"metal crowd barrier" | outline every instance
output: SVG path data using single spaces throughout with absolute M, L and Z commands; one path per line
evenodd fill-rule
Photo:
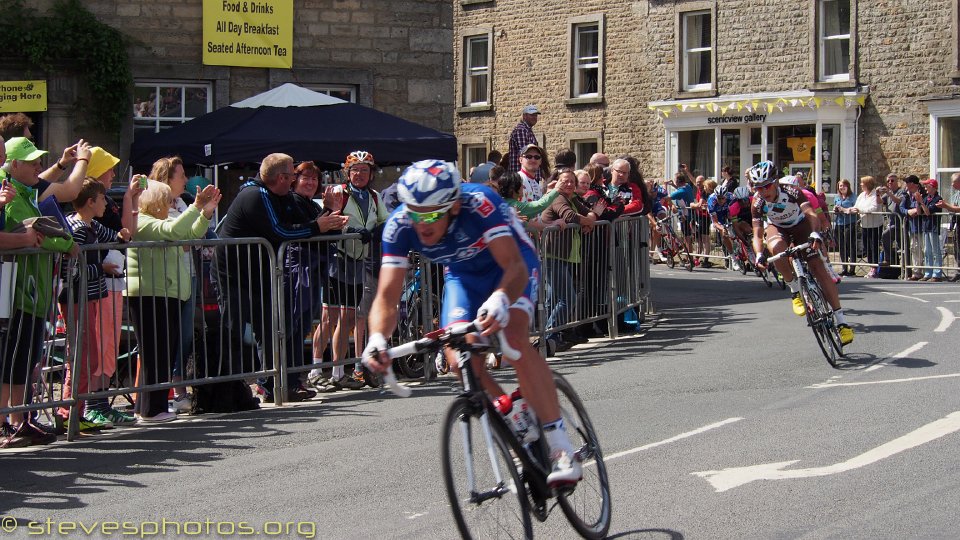
M 830 215 L 832 240 L 829 244 L 828 255 L 836 271 L 851 270 L 858 275 L 876 275 L 882 267 L 887 272 L 896 272 L 898 279 L 907 279 L 911 274 L 939 270 L 945 274 L 950 271 L 960 274 L 960 256 L 958 252 L 958 233 L 960 226 L 954 225 L 952 230 L 947 223 L 957 223 L 948 213 L 940 213 L 941 224 L 932 242 L 928 240 L 921 234 L 910 232 L 910 219 L 893 212 L 874 212 L 852 216 L 853 221 L 846 225 L 837 225 L 837 215 Z M 691 238 L 692 249 L 690 254 L 696 258 L 711 260 L 712 264 L 726 265 L 727 256 L 722 245 L 720 234 L 712 228 L 709 217 L 687 210 L 691 224 L 684 226 L 694 233 Z M 928 245 L 939 251 L 941 264 L 936 264 L 936 256 L 927 261 Z M 877 226 L 871 216 L 882 219 Z M 871 227 L 863 227 L 864 222 L 869 222 Z M 699 235 L 704 231 L 708 231 L 707 235 Z
M 144 414 L 151 399 L 167 401 L 169 390 L 233 381 L 257 382 L 283 404 L 286 390 L 297 384 L 307 370 L 353 365 L 366 341 L 362 328 L 344 324 L 338 336 L 321 306 L 334 300 L 347 307 L 363 309 L 363 297 L 375 291 L 375 280 L 331 287 L 337 276 L 330 259 L 336 241 L 359 239 L 354 233 L 284 243 L 277 254 L 266 240 L 257 238 L 83 245 L 78 260 L 37 249 L 0 252 L 4 261 L 18 261 L 18 277 L 11 275 L 12 264 L 4 264 L 2 291 L 11 293 L 27 284 L 35 291 L 32 308 L 39 316 L 26 318 L 18 313 L 23 304 L 7 298 L 15 313 L 3 313 L 0 300 L 3 353 L 0 363 L 5 400 L 13 392 L 13 405 L 0 404 L 0 414 L 68 414 L 68 440 L 76 436 L 84 402 L 125 397 Z M 606 319 L 612 338 L 617 336 L 617 316 L 632 308 L 645 313 L 649 295 L 648 225 L 645 216 L 598 223 L 592 233 L 582 234 L 577 227 L 547 229 L 541 240 L 543 247 L 564 240 L 563 234 L 581 234 L 580 260 L 565 267 L 546 257 L 537 308 L 539 313 L 558 311 L 554 317 L 539 317 L 532 333 L 540 335 Z M 442 274 L 437 267 L 411 253 L 412 264 L 401 300 L 398 339 L 412 339 L 436 327 L 442 293 Z M 106 279 L 106 291 L 99 290 L 99 279 L 85 262 L 88 251 L 127 251 L 127 262 L 136 253 L 138 272 L 128 266 L 126 279 Z M 331 349 L 336 338 L 341 339 L 341 351 L 328 360 L 316 352 L 314 336 L 321 348 Z M 420 360 L 412 374 L 431 375 L 432 361 Z M 356 331 L 353 354 L 346 349 L 346 332 Z M 183 282 L 181 268 L 194 268 L 188 284 Z M 13 354 L 23 355 L 23 365 L 14 370 Z M 380 259 L 377 246 L 371 258 Z
M 47 348 L 59 353 L 58 342 L 64 341 L 62 377 L 51 377 L 52 361 L 40 366 L 33 385 L 54 396 L 53 388 L 61 388 L 53 400 L 39 400 L 18 409 L 59 407 L 58 415 L 69 415 L 68 441 L 76 436 L 83 402 L 127 396 L 138 414 L 145 414 L 150 400 L 162 400 L 163 405 L 154 408 L 166 412 L 168 390 L 221 382 L 272 377 L 278 373 L 274 360 L 279 352 L 276 333 L 277 295 L 273 280 L 276 256 L 264 239 L 230 239 L 83 245 L 78 260 L 67 259 L 57 274 L 60 279 L 47 321 L 57 321 L 57 312 L 65 322 L 65 337 L 47 333 Z M 107 279 L 105 292 L 97 286 L 90 288 L 92 299 L 88 299 L 88 285 L 100 283 L 89 275 L 89 266 L 75 261 L 85 261 L 88 251 L 126 250 L 128 263 L 132 256 L 139 261 L 138 272 L 129 267 L 126 279 Z M 180 267 L 186 269 L 187 284 L 181 278 Z
M 58 407 L 69 407 L 75 401 L 54 390 L 53 385 L 47 383 L 55 376 L 61 376 L 67 361 L 68 338 L 65 331 L 65 324 L 75 324 L 76 314 L 75 306 L 71 303 L 67 322 L 59 318 L 56 305 L 57 289 L 57 276 L 70 258 L 65 255 L 40 249 L 21 249 L 0 251 L 0 357 L 0 415 L 8 416 L 14 425 L 26 417 L 44 413 Z

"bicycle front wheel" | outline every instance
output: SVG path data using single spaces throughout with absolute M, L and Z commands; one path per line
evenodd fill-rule
M 599 441 L 591 421 L 579 397 L 566 379 L 555 372 L 554 379 L 557 387 L 561 413 L 566 431 L 583 465 L 583 479 L 571 490 L 558 493 L 559 503 L 568 520 L 581 536 L 590 539 L 597 539 L 605 537 L 611 523 L 611 500 L 608 477 Z
M 817 284 L 812 280 L 802 279 L 800 286 L 802 296 L 806 309 L 806 315 L 808 323 L 815 335 L 818 345 L 831 367 L 837 367 L 837 352 L 831 341 L 832 311 L 827 304 Z
M 444 420 L 441 447 L 444 479 L 449 501 L 462 538 L 533 538 L 533 533 L 527 492 L 502 435 L 491 424 L 488 439 L 484 432 L 483 408 L 470 402 L 469 398 L 458 398 L 449 409 Z

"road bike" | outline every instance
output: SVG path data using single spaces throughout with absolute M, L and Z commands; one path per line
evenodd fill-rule
M 807 242 L 794 247 L 788 248 L 782 252 L 769 258 L 767 263 L 772 263 L 783 257 L 789 257 L 799 285 L 801 298 L 805 306 L 807 323 L 813 331 L 820 349 L 832 367 L 837 367 L 839 359 L 844 356 L 843 346 L 840 340 L 839 331 L 832 309 L 827 302 L 819 284 L 810 272 L 807 261 L 807 257 L 820 257 L 819 251 L 811 248 L 811 243 Z
M 466 336 L 479 330 L 476 321 L 431 332 L 421 339 L 391 348 L 387 353 L 391 358 L 404 355 L 430 353 L 449 347 L 456 351 L 463 389 L 448 409 L 442 424 L 441 445 L 442 467 L 447 495 L 462 538 L 511 537 L 531 538 L 533 534 L 531 515 L 543 523 L 557 504 L 580 535 L 589 539 L 603 538 L 609 530 L 611 519 L 611 499 L 607 472 L 599 442 L 592 423 L 578 395 L 564 376 L 554 373 L 564 425 L 583 468 L 584 478 L 574 486 L 552 489 L 546 484 L 550 468 L 549 448 L 539 424 L 534 422 L 538 437 L 531 442 L 524 442 L 524 437 L 515 433 L 483 388 L 471 361 L 473 354 L 482 356 L 494 349 L 493 344 L 467 343 Z M 390 388 L 401 395 L 409 395 L 411 389 L 397 385 L 395 377 L 388 371 L 384 378 Z M 500 349 L 507 358 L 519 358 L 519 353 L 508 346 L 500 333 Z
M 398 308 L 397 334 L 401 342 L 413 341 L 428 332 L 425 304 L 429 295 L 432 324 L 428 329 L 433 329 L 438 325 L 441 305 L 442 279 L 442 269 L 438 266 L 434 266 L 432 275 L 433 287 L 427 285 L 422 266 L 418 255 L 412 253 L 410 270 L 405 280 Z M 418 378 L 425 376 L 425 369 L 432 369 L 426 362 L 426 355 L 408 355 L 394 359 L 394 364 L 405 378 Z
M 694 261 L 682 239 L 678 237 L 674 229 L 671 216 L 657 220 L 658 229 L 661 234 L 660 243 L 660 249 L 666 259 L 666 263 L 670 268 L 674 268 L 678 259 L 681 265 L 687 268 L 688 271 L 693 271 Z

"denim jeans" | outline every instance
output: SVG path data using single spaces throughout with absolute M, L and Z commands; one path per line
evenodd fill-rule
M 570 308 L 575 300 L 576 294 L 573 281 L 573 263 L 550 258 L 544 260 L 548 290 L 549 314 L 546 325 L 547 329 L 563 325 L 568 322 Z
M 939 230 L 923 232 L 924 252 L 924 266 L 933 267 L 924 270 L 924 277 L 943 277 L 942 267 L 943 265 L 943 255 L 940 244 Z

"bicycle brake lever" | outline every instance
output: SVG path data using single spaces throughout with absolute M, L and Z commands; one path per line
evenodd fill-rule
M 392 393 L 403 398 L 410 397 L 412 390 L 408 387 L 400 385 L 398 382 L 392 366 L 389 366 L 383 376 L 384 381 Z M 371 357 L 362 358 L 362 364 L 372 370 L 373 370 L 374 359 Z
M 511 361 L 515 361 L 519 359 L 521 355 L 520 351 L 512 347 L 508 342 L 504 330 L 500 330 L 496 334 L 499 341 L 501 351 L 504 356 Z

